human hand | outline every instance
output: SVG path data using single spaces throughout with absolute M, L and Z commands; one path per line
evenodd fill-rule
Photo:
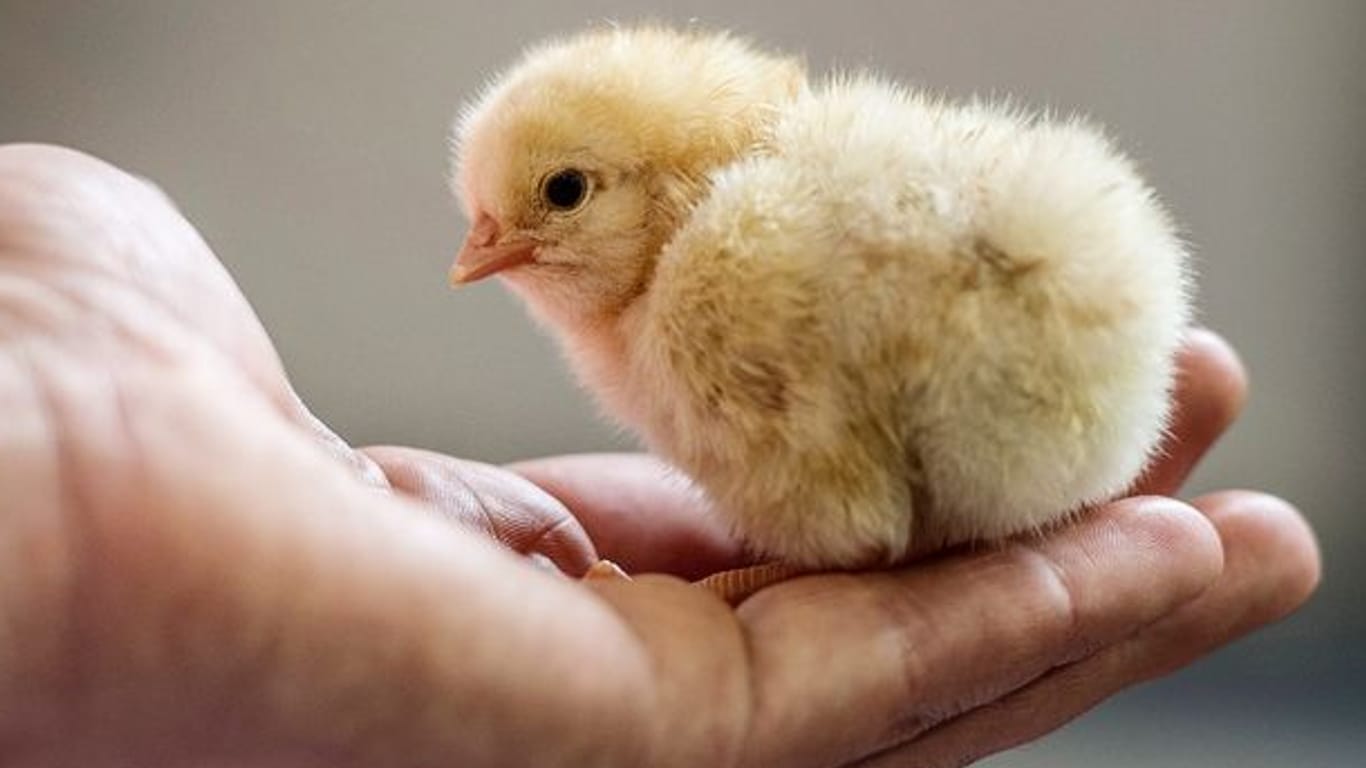
M 892 573 L 812 576 L 773 586 L 735 609 L 669 575 L 585 586 L 535 567 L 509 550 L 539 553 L 573 575 L 601 554 L 631 567 L 693 576 L 742 563 L 741 551 L 702 515 L 688 486 L 637 457 L 579 457 L 517 466 L 549 494 L 507 472 L 404 449 L 353 452 L 308 414 L 290 389 L 266 336 L 201 240 L 157 192 L 99 162 L 58 149 L 0 148 L 0 534 L 0 759 L 11 765 L 835 765 L 955 765 L 1039 735 L 1126 685 L 1166 672 L 1295 608 L 1314 588 L 1319 564 L 1310 531 L 1285 503 L 1254 494 L 1219 494 L 1186 505 L 1156 497 L 1120 500 L 1045 538 L 984 552 L 947 555 Z M 1200 335 L 1187 353 L 1176 440 L 1143 491 L 1169 493 L 1233 416 L 1241 398 L 1241 373 L 1221 343 Z M 433 509 L 474 525 L 510 546 L 431 515 Z

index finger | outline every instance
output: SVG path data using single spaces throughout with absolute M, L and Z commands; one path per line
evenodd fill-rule
M 1141 497 L 1112 504 L 1079 523 L 1038 542 L 1018 542 L 997 550 L 930 561 L 896 573 L 809 576 L 774 586 L 739 607 L 737 614 L 744 630 L 752 688 L 745 765 L 836 765 L 900 742 L 940 721 L 1019 688 L 1056 667 L 1117 642 L 1195 598 L 1217 577 L 1223 563 L 1218 538 L 1206 518 L 1179 502 Z M 618 605 L 632 591 L 629 585 L 604 585 L 603 593 Z M 648 576 L 642 583 L 663 586 Z M 676 666 L 688 669 L 686 656 Z

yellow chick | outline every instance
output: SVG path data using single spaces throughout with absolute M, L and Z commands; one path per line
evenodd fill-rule
M 1097 130 L 1077 120 L 1051 121 L 984 103 L 952 104 L 861 74 L 810 85 L 798 61 L 766 53 L 733 36 L 659 28 L 611 28 L 535 47 L 466 110 L 456 129 L 456 188 L 473 226 L 450 274 L 456 285 L 498 274 L 562 341 L 569 362 L 606 411 L 698 482 L 727 521 L 756 551 L 801 568 L 854 567 L 892 563 L 910 551 L 1034 530 L 1122 490 L 1141 471 L 1165 427 L 1176 352 L 1190 315 L 1187 254 L 1152 192 Z

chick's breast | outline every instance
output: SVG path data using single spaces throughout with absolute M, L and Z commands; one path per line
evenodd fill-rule
M 806 566 L 864 566 L 900 557 L 912 543 L 929 546 L 1007 535 L 1040 526 L 1121 489 L 1140 471 L 1164 427 L 1175 352 L 1188 319 L 1186 256 L 1163 211 L 1129 165 L 1087 125 L 1031 120 L 988 105 L 948 106 L 870 79 L 839 81 L 801 97 L 781 115 L 767 150 L 718 173 L 713 188 L 662 254 L 634 351 L 632 378 L 649 397 L 637 424 L 650 443 L 695 477 L 746 541 L 768 555 Z

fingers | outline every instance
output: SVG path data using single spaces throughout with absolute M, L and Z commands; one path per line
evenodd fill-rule
M 916 742 L 860 765 L 872 766 L 895 765 L 958 766 L 1036 738 L 1055 729 L 1121 689 L 1177 669 L 1251 631 L 1282 618 L 1305 602 L 1318 583 L 1321 563 L 1312 531 L 1294 509 L 1278 499 L 1258 494 L 1232 492 L 1203 497 L 1194 502 L 1217 527 L 1225 555 L 1223 571 L 1213 586 L 1198 598 L 1136 634 L 1085 659 L 1051 673 L 1023 689 L 932 730 Z
M 827 765 L 903 742 L 936 723 L 1007 694 L 1061 664 L 1081 658 L 1174 611 L 1206 589 L 1222 568 L 1218 540 L 1206 520 L 1188 507 L 1169 500 L 1142 498 L 1120 501 L 1043 541 L 927 563 L 899 573 L 808 577 L 778 585 L 756 595 L 737 610 L 749 633 L 757 707 L 750 731 L 762 736 L 751 762 L 766 765 Z
M 473 528 L 522 554 L 538 554 L 548 558 L 562 571 L 577 578 L 599 559 L 592 543 L 579 523 L 562 504 L 532 483 L 511 472 L 480 463 L 460 460 L 433 452 L 401 447 L 369 447 L 361 450 L 379 465 L 393 488 L 422 503 L 447 518 Z
M 631 573 L 646 572 L 666 573 L 692 579 L 748 564 L 742 547 L 707 510 L 703 497 L 687 479 L 654 458 L 632 454 L 593 454 L 542 459 L 515 464 L 508 467 L 559 499 L 583 525 L 601 557 L 612 560 Z
M 1199 461 L 1238 416 L 1246 400 L 1247 380 L 1246 373 L 1235 352 L 1220 336 L 1206 329 L 1192 329 L 1180 354 L 1176 386 L 1173 396 L 1174 410 L 1167 437 L 1160 448 L 1154 463 L 1136 484 L 1133 494 L 1174 495 Z

